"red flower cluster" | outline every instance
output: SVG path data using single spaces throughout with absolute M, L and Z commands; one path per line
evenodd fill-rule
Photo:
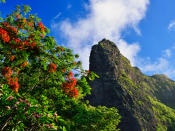
M 52 63 L 50 63 L 49 66 L 48 72 L 52 72 L 52 73 L 56 71 L 56 64 Z
M 39 22 L 38 25 L 38 26 L 41 30 L 41 31 L 45 32 L 45 26 L 41 23 L 43 22 Z
M 69 97 L 75 97 L 75 99 L 78 95 L 78 91 L 77 88 L 75 88 L 69 92 Z
M 18 79 L 17 77 L 13 78 L 12 76 L 11 78 L 12 72 L 12 68 L 10 67 L 6 67 L 2 69 L 2 75 L 6 78 L 8 82 L 6 83 L 9 85 L 11 89 L 18 93 L 19 86 Z
M 5 42 L 9 42 L 10 40 L 10 38 L 8 32 L 0 27 L 0 38 Z
M 69 95 L 69 97 L 75 97 L 75 99 L 78 95 L 78 91 L 76 87 L 75 89 L 76 84 L 76 80 L 73 76 L 73 73 L 71 72 L 69 72 L 67 79 L 65 83 L 63 83 L 62 88 L 65 93 Z
M 2 70 L 2 74 L 6 79 L 10 78 L 10 77 L 12 74 L 12 68 L 10 67 L 4 67 Z
M 72 78 L 74 74 L 71 72 L 69 72 L 68 77 L 71 78 Z
M 13 35 L 13 33 L 17 34 L 18 32 L 18 30 L 14 27 L 10 26 L 10 24 L 8 23 L 2 23 L 3 28 L 4 28 L 11 34 L 9 35 Z
M 64 50 L 65 49 L 59 46 L 56 48 L 59 52 L 61 49 L 62 53 Z
M 16 34 L 18 33 L 18 30 L 14 27 L 9 27 L 9 31 L 10 30 Z
M 24 27 L 27 23 L 27 22 L 26 18 L 21 19 L 23 18 L 20 19 L 20 18 L 15 21 L 18 23 L 17 26 L 22 29 L 24 28 Z
M 18 18 L 22 17 L 18 14 L 16 16 L 16 18 L 20 19 Z
M 36 35 L 32 34 L 26 39 L 22 41 L 21 39 L 17 38 L 18 30 L 17 28 L 10 26 L 10 24 L 8 23 L 2 22 L 4 23 L 0 23 L 3 26 L 1 27 L 0 28 L 0 39 L 2 39 L 4 43 L 5 42 L 10 44 L 11 48 L 16 49 L 16 48 L 21 50 L 26 49 L 33 49 L 35 48 L 37 44 L 34 40 L 35 40 L 34 37 Z M 28 22 L 29 26 L 32 26 L 33 25 L 33 21 L 32 23 L 30 19 L 27 23 L 27 20 L 25 19 L 17 19 L 16 22 L 17 22 L 17 26 L 22 29 Z M 45 29 L 44 25 L 40 22 L 38 25 L 42 31 L 45 31 Z M 19 15 L 15 16 L 17 17 L 17 18 L 21 16 Z M 44 37 L 44 36 L 45 35 L 41 36 Z
M 64 50 L 64 48 L 61 48 L 62 53 Z
M 25 45 L 26 49 L 30 48 L 29 47 L 33 48 L 37 45 L 35 44 L 31 44 L 29 45 L 30 40 L 31 40 L 30 38 L 27 40 L 22 41 L 18 38 L 17 38 L 16 34 L 17 36 L 18 30 L 14 27 L 10 26 L 9 23 L 1 23 L 1 24 L 3 28 L 0 27 L 0 38 L 5 42 L 9 43 L 12 49 L 13 48 L 17 48 L 23 50 Z M 11 44 L 11 43 L 13 40 L 14 43 L 15 41 L 15 44 Z M 11 41 L 10 40 L 10 35 L 11 37 L 11 38 L 12 41 Z
M 11 56 L 10 59 L 10 61 L 13 61 L 15 58 L 15 56 Z
M 29 22 L 28 25 L 31 26 L 34 24 L 31 22 Z
M 36 42 L 32 42 L 30 46 L 32 47 L 30 48 L 35 48 L 36 46 Z
M 61 72 L 64 73 L 66 72 L 66 69 L 62 69 Z
M 17 94 L 18 92 L 19 87 L 18 78 L 17 77 L 13 78 L 11 78 L 13 77 L 9 78 L 8 83 L 9 84 L 11 89 L 15 91 Z
M 21 67 L 24 68 L 28 63 L 26 60 L 22 65 L 21 63 Z
M 12 40 L 17 44 L 13 44 L 13 46 L 11 43 L 11 48 L 15 48 L 14 49 L 16 48 L 21 50 L 26 49 L 34 49 L 36 46 L 37 45 L 36 42 L 32 41 L 32 42 L 30 41 L 34 39 L 29 38 L 26 40 L 22 41 L 18 38 L 14 38 L 16 37 L 12 38 Z
M 11 46 L 11 48 L 15 49 L 16 48 L 21 49 L 23 46 L 19 43 L 21 43 L 21 40 L 18 38 L 14 38 L 16 37 L 12 38 L 13 42 L 15 42 L 15 46 L 14 44 L 9 45 Z

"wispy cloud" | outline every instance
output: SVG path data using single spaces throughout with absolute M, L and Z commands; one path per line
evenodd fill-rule
M 175 60 L 173 60 L 173 59 L 175 55 L 175 48 L 173 47 L 168 49 L 167 49 L 163 51 L 162 50 L 162 55 L 156 60 L 153 62 L 152 61 L 150 58 L 146 59 L 141 58 L 137 61 L 137 65 L 140 67 L 142 71 L 148 74 L 164 74 L 171 78 L 175 80 L 175 65 L 174 67 Z
M 67 5 L 67 9 L 69 9 L 73 7 L 71 6 L 73 5 L 69 4 Z
M 171 31 L 171 30 L 175 30 L 175 21 L 174 21 L 170 22 L 170 23 L 168 27 L 168 30 Z
M 171 49 L 167 49 L 163 51 L 164 55 L 164 57 L 169 57 L 167 58 L 171 57 L 172 53 Z
M 126 56 L 130 61 L 132 65 L 135 65 L 136 64 L 136 60 L 137 54 L 140 50 L 140 47 L 138 43 L 135 43 L 129 44 L 125 41 L 124 40 L 120 40 L 118 43 L 118 47 L 124 56 Z
M 89 64 L 88 64 L 91 46 L 99 41 L 104 38 L 114 41 L 119 47 L 119 48 L 124 55 L 131 60 L 131 63 L 134 64 L 135 62 L 135 57 L 139 51 L 140 49 L 139 44 L 137 43 L 130 44 L 125 41 L 121 38 L 121 34 L 123 30 L 129 27 L 129 28 L 133 28 L 137 33 L 141 33 L 138 27 L 138 23 L 144 18 L 147 7 L 148 3 L 149 5 L 149 0 L 90 0 L 89 5 L 85 7 L 89 12 L 89 13 L 84 16 L 76 21 L 72 22 L 72 20 L 68 18 L 65 19 L 65 20 L 58 23 L 53 23 L 52 25 L 52 29 L 61 32 L 57 35 L 62 35 L 67 42 L 68 44 L 69 42 L 68 47 L 73 49 L 76 53 L 79 53 L 81 57 L 79 58 L 82 60 L 84 68 L 88 68 Z
M 63 13 L 59 12 L 54 18 L 54 19 L 58 19 L 61 15 Z

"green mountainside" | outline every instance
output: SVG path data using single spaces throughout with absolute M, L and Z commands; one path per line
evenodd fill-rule
M 90 56 L 90 70 L 96 73 L 101 78 L 97 78 L 93 81 L 88 81 L 92 89 L 92 94 L 87 97 L 91 105 L 95 106 L 99 106 L 116 107 L 122 117 L 119 127 L 122 131 L 175 131 L 175 82 L 164 75 L 159 75 L 147 76 L 142 73 L 137 67 L 132 67 L 128 59 L 123 56 L 115 44 L 108 40 L 104 39 L 97 44 L 93 46 Z

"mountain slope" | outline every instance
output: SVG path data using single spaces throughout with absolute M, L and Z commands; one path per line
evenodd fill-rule
M 90 70 L 96 73 L 101 78 L 96 78 L 93 82 L 89 81 L 89 83 L 92 89 L 92 94 L 87 97 L 91 105 L 96 106 L 101 105 L 109 107 L 116 107 L 121 115 L 122 119 L 119 128 L 123 131 L 140 131 L 147 130 L 145 131 L 163 130 L 161 131 L 167 130 L 171 131 L 175 130 L 175 82 L 163 75 L 146 76 L 136 67 L 131 67 L 129 60 L 122 55 L 116 45 L 112 42 L 104 39 L 97 44 L 93 46 L 90 57 Z

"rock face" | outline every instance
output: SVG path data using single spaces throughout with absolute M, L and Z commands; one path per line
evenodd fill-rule
M 159 129 L 166 130 L 175 130 L 175 123 L 172 125 L 172 121 L 175 121 L 175 115 L 168 116 L 164 115 L 166 119 L 162 120 L 162 113 L 175 113 L 174 109 L 175 107 L 175 82 L 171 80 L 165 76 L 161 75 L 155 75 L 150 77 L 143 74 L 141 72 L 137 67 L 132 67 L 129 62 L 120 52 L 116 45 L 112 42 L 108 40 L 104 39 L 97 44 L 93 46 L 90 56 L 90 70 L 96 73 L 101 78 L 97 78 L 93 81 L 88 81 L 92 89 L 92 94 L 87 97 L 91 105 L 95 106 L 99 106 L 116 107 L 122 117 L 119 127 L 122 131 L 154 131 Z M 170 118 L 171 122 L 167 122 Z M 165 109 L 161 108 L 164 107 Z

